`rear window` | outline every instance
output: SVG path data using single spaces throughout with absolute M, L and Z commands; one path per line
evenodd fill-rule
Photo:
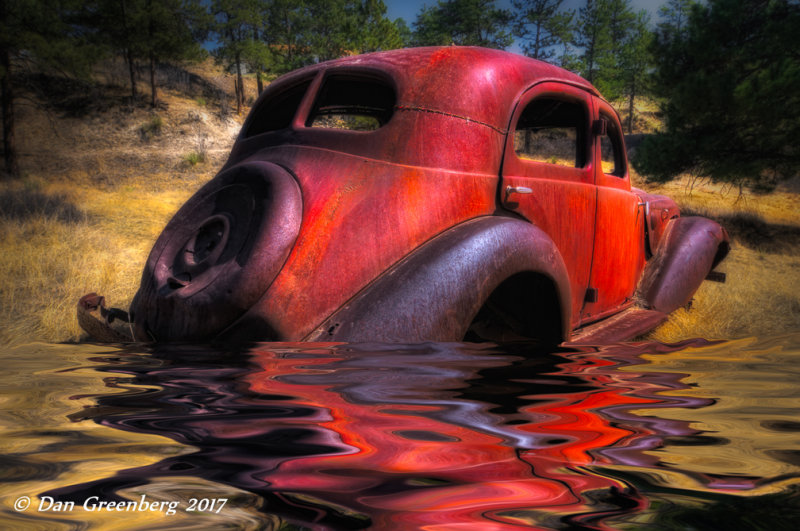
M 244 136 L 248 137 L 271 131 L 289 128 L 306 91 L 311 83 L 311 78 L 277 92 L 260 104 L 253 114 Z
M 392 116 L 395 104 L 395 91 L 388 83 L 375 77 L 359 75 L 334 74 L 326 78 L 317 97 L 317 101 L 306 123 L 307 127 L 349 130 L 358 131 L 372 131 L 386 124 Z

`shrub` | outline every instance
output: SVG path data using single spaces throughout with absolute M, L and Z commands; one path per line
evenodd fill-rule
M 188 153 L 183 156 L 183 161 L 190 166 L 194 166 L 200 163 L 205 162 L 206 158 L 205 153 L 201 151 L 193 151 Z
M 161 135 L 163 124 L 163 119 L 158 115 L 153 115 L 149 120 L 140 126 L 139 131 L 143 141 L 149 141 L 156 136 Z

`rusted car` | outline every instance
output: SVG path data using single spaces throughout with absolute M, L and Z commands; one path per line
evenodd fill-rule
M 287 341 L 426 341 L 534 339 L 549 343 L 618 341 L 648 331 L 685 303 L 729 250 L 725 229 L 705 218 L 681 217 L 673 200 L 631 188 L 623 136 L 616 112 L 587 81 L 560 68 L 511 53 L 480 48 L 451 46 L 397 50 L 344 58 L 303 68 L 275 80 L 255 103 L 222 170 L 178 211 L 152 248 L 130 314 L 136 341 L 266 340 Z

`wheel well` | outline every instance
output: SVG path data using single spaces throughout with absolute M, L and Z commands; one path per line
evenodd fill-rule
M 468 341 L 480 341 L 484 340 L 497 341 L 534 340 L 538 342 L 556 345 L 563 341 L 562 315 L 558 292 L 552 279 L 542 274 L 533 272 L 522 272 L 511 276 L 498 285 L 485 301 L 470 325 L 464 339 Z

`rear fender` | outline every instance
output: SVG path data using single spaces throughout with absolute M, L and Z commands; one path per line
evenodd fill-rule
M 638 294 L 648 308 L 665 313 L 669 313 L 686 304 L 712 269 L 727 255 L 729 248 L 729 238 L 726 230 L 714 221 L 701 217 L 682 217 L 671 220 L 665 230 L 654 256 L 647 264 L 639 287 Z
M 496 217 L 483 217 L 463 223 L 437 236 L 406 257 L 361 291 L 306 337 L 306 341 L 375 341 L 394 342 L 457 341 L 462 340 L 472 320 L 495 289 L 505 280 L 519 273 L 535 272 L 551 280 L 556 289 L 560 308 L 552 310 L 560 312 L 561 338 L 568 335 L 570 299 L 568 276 L 562 257 L 546 234 L 531 224 L 516 219 Z

